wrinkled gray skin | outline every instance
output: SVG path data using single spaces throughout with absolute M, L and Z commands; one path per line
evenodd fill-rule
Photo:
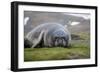
M 41 47 L 68 47 L 69 43 L 71 39 L 70 33 L 68 31 L 63 25 L 56 23 L 47 23 L 39 25 L 32 30 L 32 31 L 27 34 L 25 38 L 29 40 L 27 41 L 30 41 L 32 44 L 33 45 L 29 47 L 33 48 L 38 47 L 38 46 Z

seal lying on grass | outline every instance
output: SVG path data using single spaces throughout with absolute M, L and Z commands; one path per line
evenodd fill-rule
M 63 26 L 63 25 L 56 23 L 47 23 L 39 25 L 36 27 L 26 35 L 24 42 L 25 49 L 27 46 L 28 48 L 43 47 L 67 47 L 69 44 L 71 37 L 69 31 L 67 30 L 68 29 Z

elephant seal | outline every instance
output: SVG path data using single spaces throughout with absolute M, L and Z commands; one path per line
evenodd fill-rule
M 68 29 L 63 26 L 62 24 L 56 23 L 44 23 L 46 24 L 41 24 L 37 26 L 26 35 L 24 42 L 24 47 L 25 45 L 28 46 L 29 48 L 42 47 L 68 47 L 69 43 L 71 39 L 70 33 L 69 33 Z

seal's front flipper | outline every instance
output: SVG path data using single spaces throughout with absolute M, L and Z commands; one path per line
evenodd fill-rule
M 41 31 L 40 35 L 39 35 L 37 39 L 36 37 L 33 41 L 33 44 L 31 48 L 35 48 L 42 40 L 44 33 L 44 31 Z

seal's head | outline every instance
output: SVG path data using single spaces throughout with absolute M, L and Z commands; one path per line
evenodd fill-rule
M 68 34 L 64 31 L 62 30 L 58 30 L 54 32 L 53 35 L 53 45 L 57 47 L 64 47 L 68 46 L 68 42 L 69 38 Z

